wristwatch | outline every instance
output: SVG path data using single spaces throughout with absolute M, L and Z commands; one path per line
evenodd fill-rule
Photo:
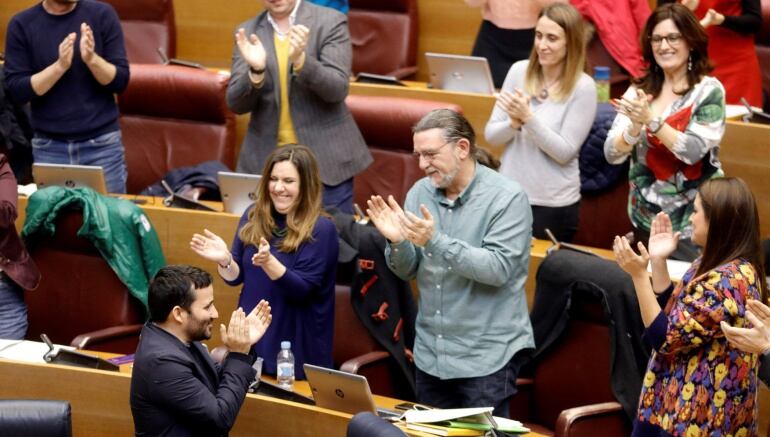
M 649 121 L 646 125 L 648 132 L 652 134 L 656 134 L 662 127 L 663 126 L 663 122 L 662 117 L 658 116 Z

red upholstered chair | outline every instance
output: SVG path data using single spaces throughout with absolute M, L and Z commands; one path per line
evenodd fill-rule
M 353 309 L 350 296 L 351 290 L 349 286 L 337 285 L 335 300 L 335 316 L 333 350 L 333 359 L 335 367 L 343 371 L 366 376 L 373 393 L 385 396 L 393 397 L 395 392 L 392 386 L 392 380 L 390 370 L 389 353 L 382 348 L 366 329 L 358 318 Z
M 419 169 L 418 163 L 412 154 L 413 149 L 412 128 L 423 116 L 434 109 L 448 108 L 462 113 L 462 108 L 452 103 L 389 97 L 349 95 L 346 103 L 372 153 L 374 161 L 366 170 L 354 177 L 354 201 L 363 207 L 372 194 L 393 195 L 400 204 L 404 201 L 407 192 L 415 182 L 424 176 L 424 172 Z
M 55 222 L 56 231 L 53 237 L 41 244 L 32 245 L 28 248 L 42 274 L 39 289 L 25 293 L 29 323 L 27 339 L 40 341 L 40 334 L 45 332 L 54 343 L 65 344 L 83 348 L 119 353 L 133 353 L 136 348 L 145 314 L 144 306 L 129 293 L 127 289 L 90 241 L 76 235 L 83 222 L 82 210 L 73 209 L 60 213 Z
M 539 360 L 532 379 L 518 378 L 517 385 L 518 392 L 511 400 L 510 412 L 512 418 L 523 422 L 534 432 L 545 435 L 568 437 L 598 436 L 619 437 L 630 435 L 630 429 L 621 405 L 615 399 L 610 386 L 610 332 L 608 319 L 599 300 L 582 294 L 574 294 L 568 324 L 562 335 L 552 347 L 547 355 Z
M 176 56 L 176 31 L 173 0 L 103 0 L 114 7 L 121 21 L 128 59 L 132 63 L 163 63 L 157 48 L 162 48 L 170 59 Z
M 130 81 L 127 88 L 119 97 L 120 121 L 126 153 L 128 172 L 127 189 L 129 193 L 136 193 L 161 179 L 170 169 L 195 165 L 210 160 L 219 160 L 232 169 L 235 163 L 236 124 L 234 115 L 227 106 L 225 96 L 229 76 L 226 74 L 180 66 L 139 64 L 132 64 Z
M 350 9 L 348 15 L 349 26 L 353 51 L 353 74 L 363 72 L 394 76 L 398 78 L 404 78 L 414 74 L 417 70 L 418 15 L 417 8 L 417 0 L 350 0 Z

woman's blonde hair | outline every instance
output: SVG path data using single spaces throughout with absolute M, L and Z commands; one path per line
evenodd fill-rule
M 564 68 L 559 86 L 550 93 L 555 101 L 564 101 L 571 95 L 581 75 L 585 71 L 586 47 L 585 24 L 580 14 L 572 5 L 565 3 L 555 3 L 544 8 L 539 15 L 538 19 L 544 16 L 555 22 L 564 30 L 566 41 L 566 54 L 564 62 Z M 533 44 L 524 81 L 525 89 L 530 95 L 537 96 L 545 86 L 543 78 L 542 67 L 539 62 L 539 57 L 536 46 Z
M 245 245 L 259 246 L 260 237 L 270 241 L 273 236 L 280 236 L 284 233 L 277 228 L 273 215 L 275 210 L 270 196 L 269 189 L 272 171 L 276 163 L 287 161 L 291 162 L 295 167 L 299 175 L 299 193 L 294 205 L 286 215 L 286 233 L 280 241 L 279 250 L 286 253 L 296 251 L 301 244 L 311 239 L 315 224 L 322 213 L 322 184 L 316 160 L 310 149 L 301 145 L 286 145 L 277 148 L 270 154 L 266 160 L 258 190 L 254 208 L 249 213 L 247 223 L 241 228 L 238 235 Z

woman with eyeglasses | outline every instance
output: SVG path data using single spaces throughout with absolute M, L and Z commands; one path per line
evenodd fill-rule
M 725 90 L 716 78 L 707 75 L 711 70 L 707 47 L 708 37 L 700 24 L 690 10 L 680 4 L 667 4 L 656 9 L 649 18 L 641 35 L 642 54 L 649 66 L 645 75 L 634 82 L 621 99 L 612 100 L 618 112 L 604 145 L 605 158 L 612 164 L 620 164 L 630 157 L 628 213 L 634 228 L 635 241 L 648 241 L 652 221 L 659 212 L 665 212 L 671 219 L 674 231 L 681 233 L 682 239 L 672 257 L 684 260 L 693 260 L 699 254 L 691 239 L 691 227 L 688 221 L 693 209 L 693 203 L 699 186 L 706 180 L 723 175 L 718 157 L 718 148 L 725 129 Z
M 754 196 L 744 181 L 739 178 L 718 178 L 703 182 L 694 201 L 695 208 L 689 219 L 692 226 L 692 241 L 703 248 L 703 253 L 690 267 L 676 286 L 671 281 L 665 261 L 680 242 L 668 216 L 662 212 L 656 216 L 647 247 L 639 241 L 637 255 L 626 237 L 616 237 L 613 249 L 618 265 L 632 277 L 645 329 L 643 339 L 653 350 L 643 381 L 632 437 L 653 436 L 757 436 L 757 396 L 759 356 L 763 349 L 732 345 L 722 331 L 722 326 L 733 325 L 738 329 L 751 326 L 750 310 L 761 308 L 757 303 L 768 299 L 760 237 L 759 216 Z
M 745 98 L 752 106 L 763 107 L 762 75 L 755 47 L 755 35 L 762 27 L 762 8 L 760 0 L 659 0 L 658 4 L 677 2 L 689 8 L 699 18 L 709 37 L 709 55 L 715 67 L 713 73 L 723 84 L 726 90 L 726 103 L 731 104 L 741 104 L 741 98 Z
M 590 131 L 597 108 L 597 96 L 594 80 L 585 73 L 585 27 L 579 12 L 570 4 L 558 3 L 546 7 L 541 12 L 535 28 L 535 39 L 529 60 L 517 62 L 510 68 L 485 131 L 485 137 L 490 144 L 506 146 L 501 161 L 500 172 L 518 182 L 527 194 L 533 212 L 533 236 L 543 239 L 548 238 L 544 229 L 549 228 L 560 241 L 571 241 L 577 229 L 580 197 L 579 152 Z

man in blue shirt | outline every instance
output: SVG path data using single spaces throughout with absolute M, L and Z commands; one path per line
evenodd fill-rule
M 35 134 L 32 142 L 34 162 L 92 165 L 103 166 L 108 190 L 112 192 L 125 192 L 127 173 L 114 94 L 123 91 L 128 84 L 129 72 L 120 22 L 113 8 L 107 4 L 91 0 L 44 0 L 38 4 L 15 15 L 9 23 L 6 36 L 6 84 L 11 98 L 19 103 L 31 102 L 32 122 Z
M 375 225 L 389 241 L 385 254 L 391 269 L 404 280 L 417 279 L 420 295 L 414 356 L 417 369 L 416 382 L 419 401 L 436 407 L 449 408 L 494 406 L 494 415 L 508 417 L 508 400 L 514 393 L 519 364 L 518 352 L 535 348 L 524 289 L 528 268 L 532 220 L 530 207 L 526 195 L 516 182 L 479 163 L 484 153 L 476 147 L 474 130 L 463 116 L 451 110 L 441 109 L 427 114 L 414 128 L 414 153 L 427 177 L 420 180 L 409 190 L 403 210 L 390 196 L 387 201 L 375 195 L 368 203 L 368 213 Z

